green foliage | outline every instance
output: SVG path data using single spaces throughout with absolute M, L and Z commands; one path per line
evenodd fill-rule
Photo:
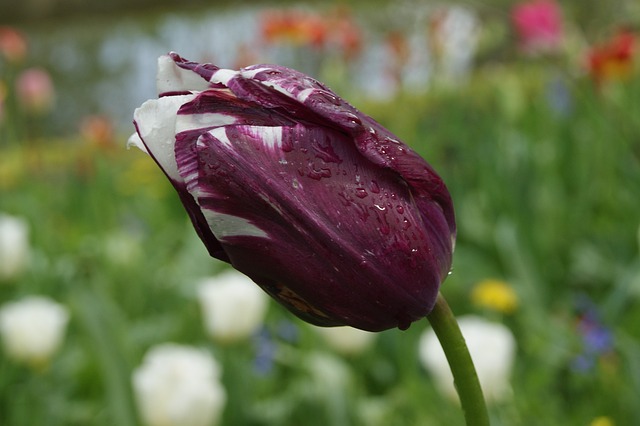
M 456 202 L 459 230 L 453 273 L 442 288 L 455 313 L 481 313 L 505 322 L 518 338 L 518 352 L 512 381 L 513 399 L 489 407 L 495 425 L 586 425 L 599 416 L 607 416 L 619 425 L 638 423 L 640 412 L 636 400 L 640 387 L 640 309 L 640 260 L 638 249 L 640 189 L 640 82 L 619 82 L 603 91 L 548 66 L 516 65 L 477 73 L 469 82 L 453 89 L 437 88 L 423 96 L 405 94 L 383 104 L 361 102 L 359 106 L 417 149 L 444 176 Z M 0 425 L 138 425 L 131 387 L 131 373 L 151 345 L 169 341 L 208 348 L 223 365 L 223 381 L 228 393 L 223 425 L 462 425 L 459 407 L 439 394 L 417 359 L 418 337 L 428 325 L 416 323 L 407 331 L 381 332 L 373 348 L 361 355 L 346 358 L 332 351 L 309 327 L 292 318 L 278 306 L 272 305 L 265 326 L 275 350 L 269 369 L 255 369 L 259 339 L 224 347 L 208 340 L 203 329 L 193 286 L 196 278 L 218 272 L 223 266 L 207 257 L 170 185 L 145 155 L 135 150 L 90 146 L 84 141 L 40 140 L 0 151 L 1 211 L 25 217 L 31 226 L 32 256 L 29 269 L 15 281 L 0 286 L 0 303 L 34 293 L 48 295 L 69 307 L 72 317 L 65 344 L 45 371 L 31 371 L 0 354 Z M 575 369 L 574 360 L 584 350 L 576 327 L 579 298 L 590 298 L 613 337 L 613 348 L 586 370 Z M 519 309 L 509 316 L 483 311 L 468 298 L 473 284 L 490 276 L 507 280 L 519 297 Z M 330 381 L 316 370 L 317 360 L 341 372 L 339 381 Z M 552 104 L 558 87 L 567 92 L 569 104 Z M 283 323 L 297 331 L 293 341 L 281 333 Z

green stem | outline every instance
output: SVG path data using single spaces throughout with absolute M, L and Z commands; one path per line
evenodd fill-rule
M 490 424 L 487 410 L 482 391 L 469 351 L 454 315 L 443 296 L 439 293 L 434 309 L 427 317 L 443 348 L 454 378 L 454 383 L 458 393 L 467 426 L 486 426 Z

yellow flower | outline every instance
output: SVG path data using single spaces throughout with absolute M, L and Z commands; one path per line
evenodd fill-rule
M 605 416 L 600 416 L 595 418 L 591 421 L 590 426 L 615 426 L 615 423 L 609 417 Z
M 509 284 L 501 280 L 493 279 L 485 279 L 476 284 L 471 294 L 471 298 L 473 303 L 478 306 L 490 309 L 507 314 L 515 311 L 518 306 L 518 300 L 517 296 Z

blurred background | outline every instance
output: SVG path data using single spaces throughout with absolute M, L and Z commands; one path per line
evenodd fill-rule
M 444 178 L 454 198 L 459 229 L 453 271 L 441 289 L 454 311 L 470 325 L 466 333 L 482 379 L 494 425 L 633 425 L 640 421 L 640 4 L 636 0 L 510 1 L 435 2 L 431 0 L 290 2 L 165 2 L 135 1 L 24 0 L 0 3 L 0 422 L 4 425 L 463 425 L 460 408 L 436 359 L 427 321 L 374 335 L 342 328 L 325 332 L 298 321 L 278 306 L 238 284 L 224 291 L 224 284 L 241 279 L 207 256 L 171 186 L 143 152 L 126 149 L 134 109 L 155 94 L 156 57 L 173 50 L 190 60 L 234 68 L 262 62 L 284 64 L 316 77 L 420 152 Z

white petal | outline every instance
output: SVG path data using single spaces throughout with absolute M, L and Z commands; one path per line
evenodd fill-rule
M 238 72 L 233 70 L 227 69 L 219 69 L 219 70 L 215 72 L 212 76 L 210 81 L 213 83 L 221 83 L 226 86 L 229 80 L 238 74 Z
M 233 124 L 236 122 L 236 118 L 231 115 L 219 113 L 203 113 L 201 114 L 189 114 L 179 115 L 177 118 L 175 132 L 176 134 L 187 130 L 191 130 L 199 128 L 223 126 Z
M 146 153 L 148 154 L 148 151 L 142 140 L 137 133 L 133 133 L 129 138 L 127 142 L 127 148 L 134 146 Z
M 222 213 L 207 209 L 202 209 L 203 212 L 209 226 L 218 241 L 224 241 L 224 238 L 238 236 L 251 236 L 255 237 L 268 238 L 268 234 L 264 231 L 244 218 Z
M 308 97 L 310 95 L 315 91 L 317 91 L 317 89 L 313 88 L 308 88 L 303 90 L 297 94 L 297 99 L 300 103 L 304 103 Z
M 184 104 L 195 98 L 194 94 L 171 96 L 146 101 L 143 105 L 135 110 L 134 115 L 134 119 L 137 125 L 138 133 L 144 144 L 168 176 L 172 179 L 179 182 L 183 181 L 178 172 L 174 151 L 176 128 L 177 111 Z M 134 137 L 130 142 L 135 144 L 137 142 Z
M 169 55 L 163 55 L 158 58 L 158 69 L 156 81 L 158 95 L 159 94 L 170 92 L 197 91 L 202 91 L 209 88 L 209 83 L 195 72 L 181 68 L 175 64 L 174 60 Z
M 268 306 L 268 296 L 253 281 L 244 275 L 234 270 L 230 270 L 213 277 L 205 278 L 198 283 L 198 296 L 205 325 L 210 336 L 219 341 L 228 342 L 246 339 L 259 328 L 263 322 Z

